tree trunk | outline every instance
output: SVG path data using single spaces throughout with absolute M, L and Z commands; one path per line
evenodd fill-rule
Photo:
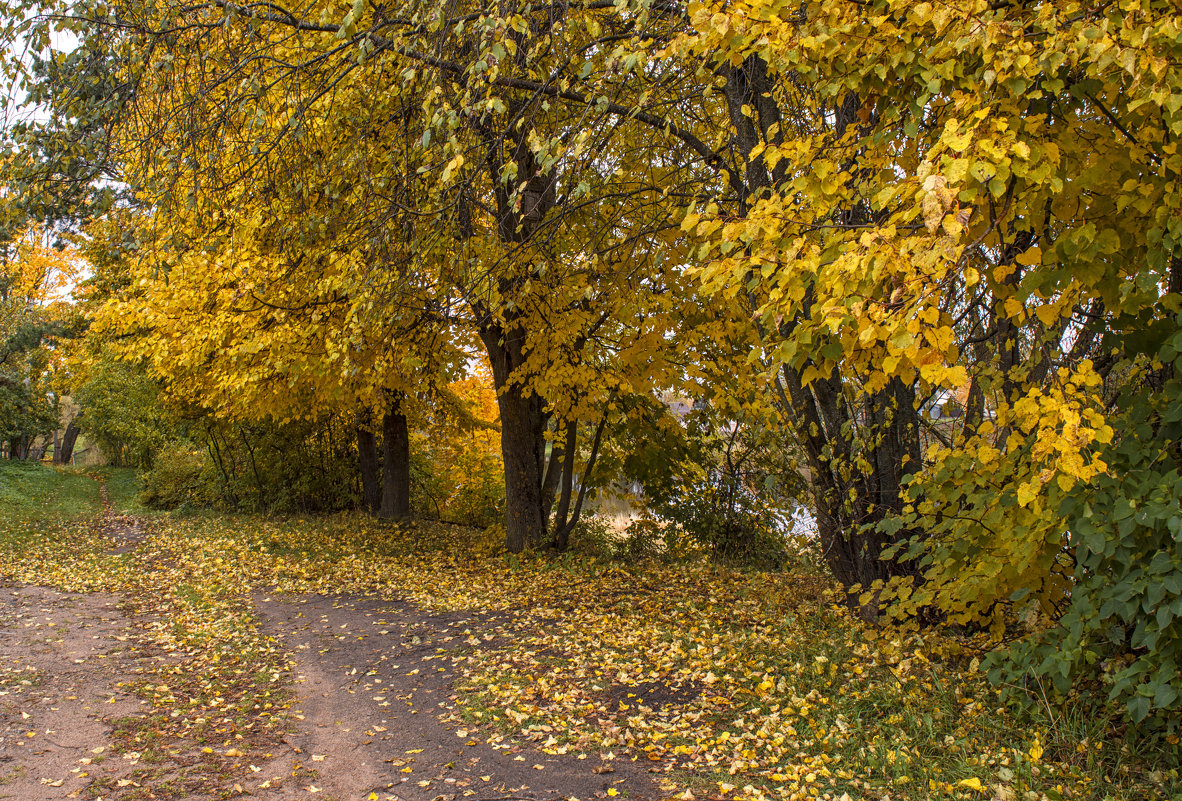
M 79 432 L 79 428 L 75 421 L 71 421 L 66 428 L 61 441 L 60 449 L 55 449 L 55 456 L 54 461 L 58 464 L 66 464 L 70 462 Z
M 574 468 L 577 449 L 577 441 L 578 427 L 576 422 L 568 422 L 561 472 L 561 491 L 555 517 L 554 547 L 560 551 L 565 550 L 569 544 L 569 531 L 567 524 L 573 491 Z M 557 469 L 556 462 L 551 469 Z
M 860 584 L 864 590 L 875 580 L 914 574 L 914 567 L 897 559 L 882 559 L 885 547 L 912 534 L 903 530 L 888 538 L 873 526 L 901 509 L 902 488 L 909 473 L 920 465 L 920 444 L 914 387 L 895 379 L 885 389 L 859 402 L 847 397 L 847 389 L 838 370 L 804 385 L 801 375 L 811 364 L 784 365 L 780 371 L 781 403 L 806 452 L 812 496 L 824 558 L 836 578 L 848 588 Z M 741 64 L 725 69 L 723 92 L 734 129 L 730 143 L 743 160 L 739 211 L 746 214 L 747 204 L 767 191 L 782 191 L 791 160 L 786 158 L 770 168 L 761 155 L 762 145 L 782 143 L 784 115 L 775 100 L 773 76 L 762 56 L 752 55 Z M 834 137 L 840 139 L 850 125 L 858 125 L 864 111 L 873 117 L 873 108 L 864 109 L 862 99 L 850 92 L 828 111 Z M 783 340 L 791 339 L 796 325 L 810 320 L 812 299 L 806 294 L 799 317 L 781 322 L 777 334 Z M 858 604 L 858 593 L 850 593 L 848 600 L 866 620 L 878 617 L 878 603 Z M 840 223 L 865 223 L 866 209 L 855 205 L 839 213 Z M 853 161 L 847 166 L 852 174 L 860 169 Z
M 383 419 L 383 488 L 379 515 L 384 519 L 406 519 L 410 517 L 410 463 L 408 423 L 401 408 L 402 392 L 394 394 L 392 402 Z
M 375 514 L 381 511 L 382 486 L 375 434 L 370 430 L 359 427 L 357 431 L 358 463 L 363 491 L 363 504 L 365 509 Z
M 541 412 L 541 404 L 536 395 L 523 393 L 519 385 L 511 385 L 498 398 L 502 428 L 501 434 L 506 486 L 506 548 L 513 553 L 540 547 L 545 543 L 547 523 L 543 515 L 543 508 L 541 463 L 544 456 L 544 418 Z
M 546 418 L 543 400 L 519 382 L 510 380 L 513 372 L 524 361 L 522 332 L 507 329 L 495 323 L 486 323 L 479 332 L 490 359 L 501 419 L 501 438 L 506 490 L 506 547 L 512 554 L 541 547 L 546 543 L 547 521 L 543 509 L 543 469 L 545 457 L 545 434 Z
M 44 458 L 44 456 L 49 447 L 50 441 L 47 435 L 40 444 L 36 445 L 32 448 L 31 457 L 31 461 L 41 462 Z

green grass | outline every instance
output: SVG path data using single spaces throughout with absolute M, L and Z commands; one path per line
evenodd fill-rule
M 37 527 L 71 522 L 97 514 L 101 509 L 99 485 L 94 479 L 73 470 L 22 462 L 0 461 L 0 543 L 32 532 Z
M 138 471 L 134 468 L 124 468 L 102 467 L 91 470 L 91 474 L 103 477 L 106 481 L 109 501 L 113 509 L 120 512 L 126 512 L 140 514 L 146 511 L 138 499 L 139 494 L 143 488 L 144 483 Z

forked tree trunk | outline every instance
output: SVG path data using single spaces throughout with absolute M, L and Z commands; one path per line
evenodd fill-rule
M 410 468 L 409 435 L 407 420 L 401 406 L 403 394 L 399 392 L 394 394 L 391 404 L 383 419 L 383 484 L 380 511 L 380 517 L 390 519 L 405 519 L 410 517 Z
M 357 432 L 358 461 L 363 493 L 363 505 L 366 510 L 376 514 L 381 510 L 382 486 L 376 439 L 372 430 L 359 427 Z
M 810 364 L 784 365 L 779 374 L 782 406 L 806 451 L 820 543 L 828 566 L 845 587 L 869 587 L 875 580 L 914 575 L 914 566 L 897 558 L 882 558 L 884 549 L 913 533 L 903 530 L 890 537 L 875 530 L 873 525 L 902 510 L 902 489 L 909 473 L 920 465 L 920 442 L 914 387 L 895 379 L 854 410 L 838 371 L 804 385 L 802 374 Z M 758 152 L 764 144 L 782 144 L 784 114 L 776 102 L 775 82 L 784 78 L 773 74 L 761 56 L 752 54 L 742 64 L 726 69 L 723 92 L 734 129 L 731 144 L 744 157 L 740 203 L 742 214 L 750 201 L 766 191 L 781 189 L 790 176 L 788 158 L 771 167 Z M 853 92 L 830 110 L 833 136 L 840 140 L 849 125 L 858 125 L 864 113 L 873 114 Z M 797 324 L 809 320 L 811 299 L 806 294 L 799 317 L 780 322 L 778 337 L 789 340 Z M 877 603 L 857 604 L 858 592 L 850 592 L 849 599 L 865 620 L 877 617 Z M 841 223 L 866 223 L 864 208 L 850 207 L 841 214 Z M 853 162 L 847 169 L 859 169 Z

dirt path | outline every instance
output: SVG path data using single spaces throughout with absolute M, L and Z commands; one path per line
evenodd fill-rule
M 477 616 L 428 614 L 408 603 L 351 597 L 254 595 L 250 600 L 262 628 L 292 655 L 295 701 L 289 733 L 266 746 L 266 757 L 220 777 L 189 777 L 186 772 L 206 757 L 192 744 L 192 753 L 168 751 L 164 762 L 148 770 L 118 737 L 121 719 L 146 718 L 152 708 L 122 688 L 174 656 L 153 652 L 142 635 L 145 622 L 128 616 L 119 595 L 60 592 L 49 588 L 0 584 L 0 800 L 32 801 L 70 799 L 242 798 L 335 801 L 462 801 L 590 799 L 616 795 L 650 799 L 661 795 L 644 767 L 621 758 L 606 762 L 597 752 L 551 755 L 527 746 L 490 746 L 486 735 L 455 721 L 451 657 L 475 637 L 491 636 L 492 622 Z M 149 533 L 142 521 L 110 511 L 104 491 L 105 515 L 96 532 L 112 539 L 109 554 L 130 554 Z M 139 784 L 147 774 L 152 776 L 151 786 Z
M 136 651 L 126 617 L 117 609 L 119 597 L 100 593 L 88 594 L 63 593 L 45 588 L 4 586 L 0 588 L 0 798 L 24 801 L 76 798 L 98 779 L 117 788 L 134 767 L 135 759 L 111 758 L 111 726 L 118 718 L 138 712 L 142 702 L 120 691 L 119 683 L 133 676 L 150 657 Z
M 277 776 L 314 765 L 318 778 L 279 798 L 303 798 L 311 786 L 340 801 L 377 797 L 413 801 L 451 801 L 455 799 L 544 799 L 605 797 L 610 787 L 621 795 L 646 798 L 659 795 L 651 777 L 636 765 L 622 758 L 606 764 L 597 753 L 557 755 L 515 746 L 492 748 L 474 731 L 446 721 L 452 698 L 451 653 L 482 631 L 486 621 L 467 615 L 429 615 L 405 603 L 359 598 L 308 596 L 288 598 L 258 596 L 255 604 L 267 627 L 283 640 L 296 661 L 301 726 L 288 740 L 292 753 L 272 763 L 264 773 Z

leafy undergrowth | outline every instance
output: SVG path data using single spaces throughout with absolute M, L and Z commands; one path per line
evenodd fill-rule
M 154 567 L 147 587 L 136 590 L 145 614 L 154 615 L 150 639 L 185 660 L 185 675 L 155 675 L 138 689 L 163 713 L 160 725 L 174 742 L 189 739 L 207 747 L 227 781 L 234 779 L 234 755 L 262 748 L 284 721 L 286 669 L 283 656 L 258 634 L 242 600 L 249 590 L 264 587 L 291 592 L 356 593 L 408 599 L 430 609 L 495 611 L 493 628 L 456 656 L 462 701 L 453 715 L 465 725 L 479 724 L 489 740 L 529 739 L 548 751 L 578 753 L 594 748 L 649 762 L 672 795 L 720 798 L 924 799 L 947 798 L 1010 800 L 1171 797 L 1181 790 L 1175 745 L 1129 747 L 1099 722 L 1049 704 L 1034 712 L 1006 705 L 977 668 L 980 643 L 943 635 L 901 637 L 863 626 L 833 602 L 832 588 L 817 575 L 744 573 L 706 566 L 629 565 L 577 557 L 522 559 L 499 554 L 480 532 L 427 523 L 400 529 L 357 516 L 271 521 L 247 517 L 159 518 L 132 560 L 99 554 L 80 559 L 47 542 L 10 559 L 2 571 L 23 580 L 89 587 L 79 574 L 88 571 L 126 589 L 144 584 L 143 566 Z

